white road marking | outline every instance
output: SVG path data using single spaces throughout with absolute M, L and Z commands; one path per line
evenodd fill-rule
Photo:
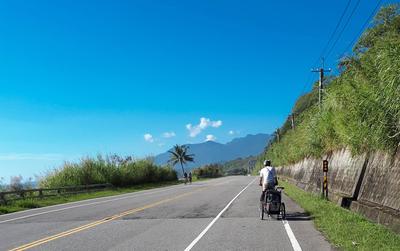
M 193 240 L 185 250 L 186 251 L 190 251 L 196 244 L 207 232 L 213 225 L 221 216 L 240 195 L 243 192 L 254 182 L 257 178 L 253 180 L 250 183 L 238 193 L 222 210 L 210 223 L 197 237 Z
M 132 192 L 135 194 L 127 196 L 123 194 L 110 197 L 114 199 L 105 200 L 89 203 L 81 204 L 73 206 L 58 208 L 60 209 L 55 209 L 38 213 L 31 214 L 18 217 L 0 221 L 0 224 L 18 220 L 29 218 L 36 216 L 57 212 L 66 210 L 71 209 L 95 205 L 102 204 L 115 201 L 137 197 L 143 195 L 149 195 L 163 192 L 171 190 L 178 188 L 186 188 L 182 186 L 179 185 L 161 190 L 153 191 L 144 191 Z M 97 198 L 74 202 L 50 206 L 43 208 L 39 208 L 28 210 L 31 212 L 33 211 L 46 209 L 50 208 L 76 204 L 95 200 L 104 199 L 108 197 L 104 197 L 102 198 Z M 27 210 L 19 212 L 12 213 L 12 215 L 19 213 L 29 212 Z M 10 216 L 10 214 L 0 215 L 0 218 Z M 207 181 L 204 183 L 209 183 L 212 181 Z
M 69 205 L 77 204 L 85 202 L 100 200 L 106 199 L 109 198 L 121 198 L 119 197 L 129 198 L 133 193 L 136 195 L 140 194 L 147 193 L 150 191 L 148 190 L 143 190 L 145 191 L 130 192 L 130 193 L 114 195 L 110 196 L 101 197 L 83 200 L 79 201 L 69 202 L 66 203 L 53 205 L 39 208 L 28 209 L 26 210 L 9 213 L 0 215 L 0 218 L 9 217 L 14 215 L 27 213 L 30 212 L 35 211 L 52 208 L 57 207 L 61 207 Z M 175 186 L 179 186 L 177 185 L 173 185 L 174 187 L 173 187 L 167 189 L 161 190 L 156 190 L 159 192 L 170 190 L 177 187 L 175 187 Z M 154 188 L 157 189 L 161 189 L 159 188 Z
M 289 238 L 294 251 L 302 251 L 302 250 L 292 230 L 287 220 L 282 220 L 283 223 L 286 231 Z
M 14 218 L 1 221 L 0 220 L 0 224 L 3 223 L 14 221 L 18 220 L 32 217 L 56 212 L 63 211 L 70 209 L 94 205 L 102 204 L 115 201 L 131 198 L 137 197 L 141 195 L 147 195 L 156 193 L 161 192 L 167 191 L 173 189 L 171 188 L 167 190 L 156 191 L 151 193 L 141 194 L 136 194 L 131 196 L 127 196 L 116 198 L 110 200 L 106 200 L 95 202 L 77 205 L 68 207 L 64 207 L 59 209 L 56 209 L 38 213 L 32 214 Z

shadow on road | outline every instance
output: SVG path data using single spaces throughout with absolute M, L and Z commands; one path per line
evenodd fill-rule
M 308 221 L 313 219 L 313 218 L 310 214 L 303 212 L 293 212 L 291 213 L 287 213 L 286 216 L 286 220 L 289 221 Z

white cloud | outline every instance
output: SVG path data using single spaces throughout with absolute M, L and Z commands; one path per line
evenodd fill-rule
M 186 127 L 189 132 L 190 137 L 196 137 L 201 131 L 201 129 L 200 128 L 196 126 L 192 126 L 192 124 L 187 124 Z
M 171 138 L 176 136 L 175 132 L 171 131 L 172 132 L 167 132 L 163 133 L 163 137 L 166 138 Z
M 200 122 L 199 124 L 194 126 L 191 124 L 187 124 L 186 127 L 189 132 L 190 137 L 195 137 L 199 134 L 204 130 L 209 127 L 217 128 L 221 126 L 222 124 L 222 120 L 212 121 L 208 118 L 206 118 L 202 117 L 201 119 L 200 117 Z
M 240 131 L 236 130 L 231 130 L 227 133 L 230 135 L 236 135 L 240 134 Z
M 0 154 L 0 160 L 12 161 L 19 160 L 60 160 L 66 157 L 60 154 L 45 153 L 43 154 L 23 153 L 9 153 L 7 154 Z
M 153 143 L 154 141 L 154 139 L 152 135 L 148 133 L 147 133 L 145 134 L 144 135 L 144 140 L 148 142 Z
M 213 135 L 210 134 L 206 136 L 206 141 L 215 141 L 217 138 Z
M 164 143 L 159 143 L 158 146 L 160 147 L 162 147 L 166 144 Z

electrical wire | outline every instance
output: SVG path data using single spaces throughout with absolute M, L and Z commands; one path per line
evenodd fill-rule
M 361 0 L 358 0 L 352 10 L 349 16 L 341 30 L 335 41 L 329 50 L 325 57 L 327 59 L 335 47 L 337 43 L 341 37 L 348 24 L 349 24 L 351 19 L 355 12 L 357 8 L 358 7 Z
M 313 65 L 314 65 L 321 59 L 328 48 L 334 37 L 343 20 L 344 17 L 347 12 L 348 9 L 352 1 L 353 0 L 349 0 L 346 5 L 335 27 L 328 40 L 328 41 L 322 51 L 319 57 L 315 62 Z
M 343 56 L 346 52 L 347 51 L 353 46 L 355 42 L 361 35 L 365 29 L 366 27 L 370 22 L 370 21 L 376 13 L 378 9 L 383 1 L 384 0 L 379 0 L 379 1 L 367 19 L 359 31 L 356 35 L 348 45 L 343 52 L 340 57 L 344 57 Z

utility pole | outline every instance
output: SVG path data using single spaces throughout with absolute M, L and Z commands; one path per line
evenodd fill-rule
M 277 141 L 280 142 L 280 129 L 277 129 L 276 132 Z
M 331 71 L 330 67 L 329 69 L 324 69 L 324 58 L 322 58 L 322 67 L 320 68 L 310 70 L 313 72 L 319 72 L 319 106 L 321 109 L 322 98 L 324 86 L 323 87 L 324 75 L 325 72 L 329 72 Z
M 295 129 L 295 115 L 293 112 L 290 116 L 291 120 L 291 128 L 294 129 Z

